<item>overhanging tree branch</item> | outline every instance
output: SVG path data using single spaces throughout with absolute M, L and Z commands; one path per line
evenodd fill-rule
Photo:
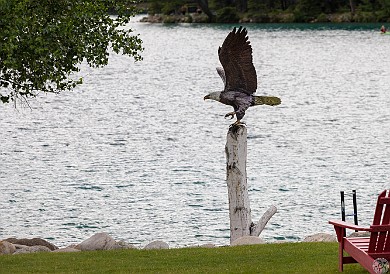
M 108 63 L 109 50 L 111 46 L 113 51 L 133 57 L 135 61 L 143 60 L 140 54 L 143 50 L 141 39 L 131 29 L 123 28 L 129 21 L 135 10 L 134 3 L 137 1 L 119 0 L 42 0 L 38 1 L 6 1 L 8 4 L 0 3 L 0 96 L 1 102 L 9 102 L 21 96 L 25 98 L 37 96 L 35 91 L 52 92 L 59 92 L 72 89 L 83 81 L 79 79 L 70 79 L 71 74 L 79 71 L 78 65 L 85 60 L 91 67 L 102 67 Z M 116 17 L 109 16 L 109 12 L 114 6 L 117 13 Z M 5 93 L 1 93 L 2 89 L 12 90 Z

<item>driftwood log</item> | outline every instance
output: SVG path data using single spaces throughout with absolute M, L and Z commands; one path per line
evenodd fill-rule
M 227 163 L 226 169 L 227 171 L 227 182 L 229 202 L 230 232 L 230 241 L 231 243 L 238 238 L 245 236 L 259 236 L 269 220 L 275 214 L 277 210 L 275 206 L 271 206 L 263 215 L 257 224 L 252 223 L 251 212 L 248 190 L 246 169 L 247 155 L 247 130 L 244 125 L 230 126 L 227 136 L 227 142 L 225 148 Z

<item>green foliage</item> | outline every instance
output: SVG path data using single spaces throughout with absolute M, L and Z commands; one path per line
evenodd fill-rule
M 162 13 L 166 15 L 175 14 L 179 13 L 178 12 L 178 11 L 183 4 L 182 1 L 168 1 L 168 2 L 164 4 L 162 9 Z
M 232 7 L 232 1 L 226 0 L 209 0 L 209 4 L 212 9 L 217 10 L 227 7 Z
M 137 35 L 133 35 L 131 29 L 123 28 L 129 21 L 134 12 L 134 1 L 126 0 L 0 0 L 0 100 L 5 103 L 21 98 L 34 97 L 39 91 L 56 93 L 66 90 L 70 90 L 83 81 L 79 79 L 72 79 L 72 73 L 79 71 L 78 65 L 85 60 L 91 67 L 101 67 L 108 63 L 109 50 L 110 46 L 114 52 L 132 56 L 136 61 L 142 59 L 139 53 L 143 50 L 141 40 Z M 117 11 L 117 16 L 109 16 L 109 10 Z
M 376 21 L 377 21 L 377 16 L 372 12 L 359 12 L 359 11 L 355 14 L 354 14 L 353 18 L 352 18 L 354 22 L 365 23 Z
M 260 1 L 253 0 L 249 0 L 248 3 L 248 10 L 253 12 L 260 13 L 268 12 L 269 11 L 269 7 L 265 4 Z
M 234 23 L 240 20 L 243 22 L 255 22 L 259 23 L 266 22 L 280 23 L 299 22 L 345 22 L 358 21 L 365 22 L 390 21 L 390 0 L 329 0 L 325 1 L 321 0 L 233 0 L 200 0 L 196 1 L 178 0 L 173 1 L 167 0 L 145 0 L 149 5 L 149 14 L 162 13 L 170 15 L 174 13 L 178 14 L 179 8 L 189 3 L 197 2 L 202 4 L 204 13 L 208 15 L 208 20 L 200 20 L 192 14 L 192 22 L 207 22 Z M 164 21 L 175 22 L 182 22 L 182 20 L 168 18 Z M 354 13 L 351 13 L 351 4 L 354 8 Z M 220 16 L 215 21 L 215 15 Z M 355 16 L 355 12 L 360 14 Z
M 162 13 L 163 4 L 160 2 L 153 2 L 149 5 L 148 12 L 149 14 L 153 15 Z
M 389 21 L 390 19 L 390 0 L 379 0 L 379 3 L 381 7 L 381 9 L 385 15 L 387 15 Z
M 238 14 L 236 8 L 232 7 L 226 7 L 217 11 L 216 21 L 219 23 L 235 23 L 239 21 L 239 19 L 240 19 Z
M 283 244 L 270 244 L 247 246 L 208 248 L 192 248 L 161 250 L 121 250 L 66 253 L 40 253 L 0 256 L 0 273 L 137 273 L 274 273 L 338 273 L 338 243 L 285 243 Z M 344 273 L 368 273 L 358 264 L 344 266 Z
M 349 11 L 351 3 L 355 3 L 356 9 L 364 12 L 368 11 L 379 12 L 383 10 L 390 10 L 390 0 L 329 0 L 325 1 L 321 0 L 280 0 L 276 1 L 272 0 L 210 0 L 206 1 L 203 1 L 208 3 L 209 8 L 215 11 L 228 7 L 234 7 L 239 8 L 240 5 L 246 4 L 248 8 L 247 12 L 260 13 L 265 13 L 281 11 L 285 11 L 287 10 L 291 12 L 295 10 L 297 12 L 305 13 L 317 16 L 321 14 L 338 13 Z M 161 12 L 162 7 L 171 3 L 178 4 L 182 6 L 187 4 L 190 2 L 197 2 L 199 1 L 176 0 L 173 1 L 169 0 L 144 0 L 144 2 L 149 3 L 149 11 L 158 10 Z
M 248 18 L 250 18 L 251 19 L 253 23 L 268 23 L 270 22 L 270 18 L 268 14 L 266 13 L 259 13 L 252 12 L 248 13 Z
M 296 22 L 296 19 L 294 14 L 292 13 L 277 13 L 279 14 L 274 14 L 274 16 L 271 16 L 271 22 L 284 23 L 291 23 Z
M 149 4 L 148 13 L 152 15 L 157 14 L 171 15 L 180 13 L 180 9 L 185 5 L 187 1 L 183 0 L 159 0 L 161 1 L 153 0 L 148 0 Z
M 377 12 L 376 13 L 377 17 L 377 21 L 380 22 L 390 22 L 390 11 L 382 10 Z
M 317 17 L 317 22 L 329 22 L 329 21 L 326 14 L 322 13 Z
M 302 21 L 311 21 L 319 15 L 322 13 L 321 5 L 323 1 L 319 0 L 299 0 L 297 5 L 296 7 L 296 11 L 302 19 Z
M 373 3 L 369 0 L 362 0 L 362 2 L 359 6 L 359 10 L 364 12 L 368 12 L 373 11 Z

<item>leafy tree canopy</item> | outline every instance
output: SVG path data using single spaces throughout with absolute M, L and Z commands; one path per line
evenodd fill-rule
M 0 0 L 0 100 L 4 103 L 36 96 L 39 91 L 56 93 L 66 90 L 70 90 L 81 83 L 81 79 L 72 79 L 71 74 L 79 70 L 78 65 L 85 60 L 91 67 L 101 67 L 108 63 L 109 50 L 110 46 L 114 52 L 132 56 L 136 61 L 141 60 L 142 42 L 138 35 L 134 35 L 131 29 L 125 27 L 134 13 L 134 7 L 135 1 L 125 0 Z M 110 16 L 109 11 L 116 11 L 116 16 Z

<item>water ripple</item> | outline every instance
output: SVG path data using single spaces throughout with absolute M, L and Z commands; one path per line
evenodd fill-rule
M 106 231 L 116 238 L 140 245 L 156 239 L 167 240 L 172 247 L 212 242 L 223 245 L 229 243 L 229 222 L 224 149 L 227 128 L 231 121 L 222 118 L 231 108 L 214 102 L 204 102 L 202 98 L 207 92 L 222 89 L 222 83 L 214 68 L 219 65 L 217 51 L 230 27 L 208 25 L 172 26 L 132 23 L 145 42 L 144 62 L 135 63 L 129 58 L 112 54 L 108 66 L 99 70 L 81 66 L 85 84 L 73 92 L 43 96 L 31 102 L 32 109 L 15 110 L 12 106 L 2 106 L 2 116 L 0 120 L 2 147 L 0 151 L 0 214 L 5 221 L 0 228 L 0 237 L 45 237 L 60 246 L 79 242 L 97 232 Z M 389 186 L 390 146 L 390 96 L 390 59 L 378 57 L 390 50 L 389 37 L 380 36 L 375 30 L 354 31 L 343 29 L 304 30 L 297 28 L 264 29 L 258 25 L 248 25 L 259 82 L 258 94 L 280 95 L 283 105 L 273 108 L 261 107 L 248 110 L 246 120 L 248 131 L 248 180 L 253 221 L 257 221 L 271 204 L 279 209 L 262 234 L 265 239 L 295 241 L 315 232 L 334 232 L 326 220 L 339 217 L 339 191 L 357 189 L 359 214 L 362 226 L 370 223 L 377 193 Z M 351 197 L 347 196 L 348 212 L 352 207 Z

